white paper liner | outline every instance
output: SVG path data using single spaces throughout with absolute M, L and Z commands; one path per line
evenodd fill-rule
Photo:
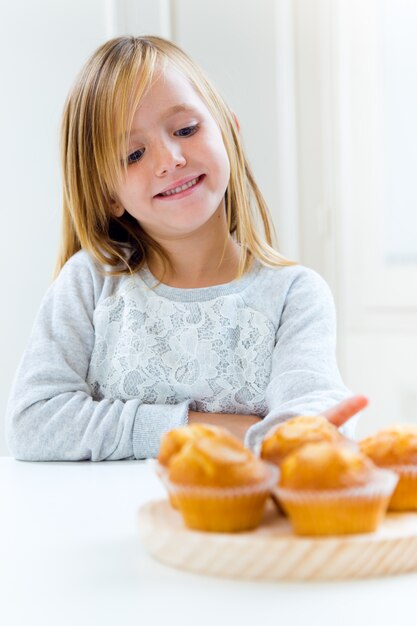
M 404 477 L 412 478 L 416 477 L 417 479 L 417 465 L 391 465 L 387 466 L 384 466 L 385 469 L 393 471 L 397 473 L 401 476 L 406 476 Z
M 362 498 L 367 500 L 377 498 L 390 496 L 393 492 L 399 480 L 398 474 L 393 471 L 386 469 L 379 469 L 374 472 L 374 477 L 368 484 L 360 486 L 340 489 L 307 490 L 285 488 L 277 486 L 274 492 L 282 502 L 288 501 L 291 502 L 326 502 L 339 499 L 353 498 L 358 499 Z
M 388 509 L 392 511 L 413 511 L 417 510 L 417 465 L 391 465 L 386 468 L 393 471 L 397 474 L 399 480 L 389 503 Z
M 158 475 L 158 477 L 162 479 L 163 476 L 167 474 L 167 468 L 163 465 L 156 459 L 146 459 L 146 464 L 150 466 L 153 471 Z

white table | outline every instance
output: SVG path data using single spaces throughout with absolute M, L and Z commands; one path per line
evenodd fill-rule
M 0 623 L 4 626 L 71 626 L 123 624 L 218 626 L 225 624 L 241 626 L 269 623 L 284 626 L 331 626 L 396 626 L 403 619 L 412 625 L 416 620 L 417 573 L 395 577 L 331 583 L 283 583 L 243 582 L 195 575 L 169 568 L 153 560 L 142 547 L 137 528 L 137 510 L 142 503 L 165 496 L 162 486 L 146 463 L 133 461 L 93 463 L 26 463 L 0 457 L 0 488 L 1 492 L 0 527 Z

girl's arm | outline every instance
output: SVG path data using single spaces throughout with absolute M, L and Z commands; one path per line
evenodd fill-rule
M 189 402 L 168 406 L 142 404 L 137 398 L 126 401 L 104 399 L 100 401 L 93 400 L 91 389 L 86 380 L 95 338 L 93 314 L 97 299 L 103 295 L 104 277 L 98 272 L 89 256 L 83 252 L 72 257 L 48 291 L 44 299 L 24 355 L 17 373 L 8 404 L 6 423 L 8 445 L 12 454 L 20 460 L 109 460 L 152 457 L 157 455 L 161 435 L 171 428 L 186 424 Z
M 203 422 L 227 428 L 238 438 L 244 440 L 247 432 L 249 428 L 260 422 L 262 418 L 252 415 L 213 413 L 202 413 L 191 411 L 189 413 L 189 423 L 199 423 Z M 330 422 L 339 427 L 345 424 L 351 418 L 368 405 L 368 399 L 361 395 L 355 395 L 344 400 L 322 413 Z
M 219 413 L 202 413 L 193 411 L 189 411 L 188 419 L 188 423 L 206 423 L 226 428 L 233 434 L 240 439 L 244 440 L 247 432 L 250 427 L 260 422 L 261 418 L 254 415 L 231 414 Z
M 267 388 L 265 397 L 268 409 L 268 413 L 263 420 L 249 429 L 246 438 L 247 445 L 256 449 L 269 430 L 277 424 L 292 416 L 322 414 L 352 395 L 342 382 L 336 361 L 336 321 L 334 303 L 330 290 L 324 280 L 315 272 L 307 269 L 297 275 L 289 287 L 276 336 L 276 342 L 273 355 L 271 378 Z M 349 436 L 353 436 L 353 418 L 342 427 L 343 432 Z M 344 418 L 342 417 L 338 424 L 340 426 Z

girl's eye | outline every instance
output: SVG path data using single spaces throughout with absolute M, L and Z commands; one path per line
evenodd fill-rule
M 128 164 L 132 164 L 138 162 L 142 157 L 145 151 L 144 149 L 139 149 L 131 153 L 127 158 L 127 162 Z
M 199 123 L 191 126 L 186 127 L 174 132 L 174 135 L 181 137 L 187 137 L 191 136 L 196 133 L 199 127 Z M 126 160 L 128 165 L 136 163 L 142 158 L 145 151 L 145 149 L 138 149 L 129 155 Z
M 196 133 L 198 129 L 199 125 L 197 124 L 195 125 L 183 128 L 179 130 L 174 133 L 176 136 L 183 137 L 187 137 L 192 135 Z

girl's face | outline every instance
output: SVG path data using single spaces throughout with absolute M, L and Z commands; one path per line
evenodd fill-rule
M 186 236 L 221 220 L 211 219 L 216 212 L 224 208 L 224 197 L 230 174 L 230 165 L 220 130 L 205 104 L 184 76 L 168 65 L 166 69 L 159 75 L 141 102 L 134 116 L 129 142 L 127 174 L 117 192 L 115 215 L 120 216 L 126 211 L 140 222 L 143 229 L 156 240 L 173 239 Z

